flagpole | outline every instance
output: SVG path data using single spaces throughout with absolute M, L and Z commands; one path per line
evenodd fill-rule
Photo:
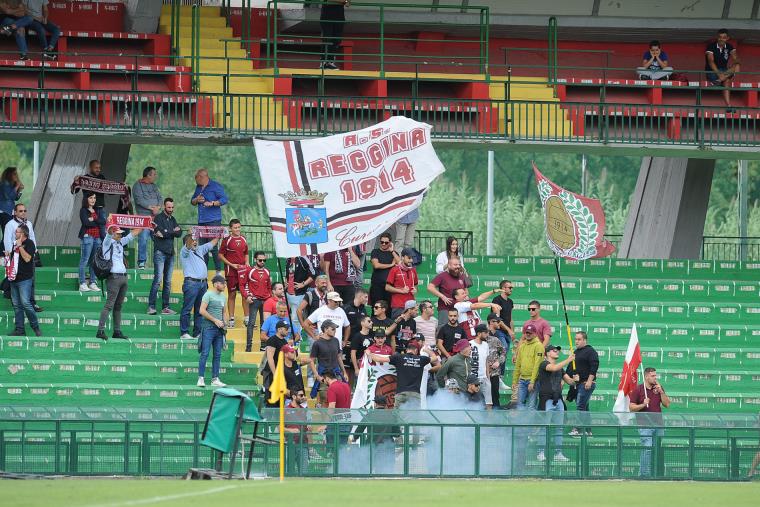
M 280 482 L 284 482 L 285 460 L 285 453 L 284 444 L 285 440 L 284 427 L 285 422 L 284 413 L 284 395 L 280 394 L 279 403 L 279 472 Z M 281 355 L 280 359 L 283 359 Z
M 648 398 L 646 387 L 644 372 L 643 361 L 642 362 L 640 365 L 642 376 L 642 382 L 644 386 L 643 392 L 644 390 L 644 395 L 645 399 L 649 399 Z
M 573 354 L 573 345 L 571 331 L 568 317 L 564 292 L 561 280 L 558 257 L 556 255 L 554 258 L 554 262 L 557 275 L 562 301 L 567 333 L 570 350 L 570 354 Z M 572 365 L 574 370 L 576 366 L 573 359 Z

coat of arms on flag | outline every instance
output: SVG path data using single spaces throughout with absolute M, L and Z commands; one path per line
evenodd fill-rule
M 567 191 L 549 180 L 532 164 L 544 213 L 546 238 L 549 246 L 556 255 L 567 259 L 581 260 L 608 256 L 615 251 L 615 247 L 604 238 L 605 224 L 605 217 L 600 201 Z

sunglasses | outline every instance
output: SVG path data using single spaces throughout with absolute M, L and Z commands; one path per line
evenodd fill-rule
M 260 258 L 255 260 L 257 261 L 255 262 L 266 262 L 266 259 L 262 259 Z
M 381 246 L 382 245 L 386 245 L 391 243 L 388 241 L 380 241 Z
M 380 305 L 374 305 L 373 308 L 377 309 L 380 308 L 384 308 Z
M 531 311 L 536 311 L 539 309 L 535 307 L 529 307 L 528 310 Z

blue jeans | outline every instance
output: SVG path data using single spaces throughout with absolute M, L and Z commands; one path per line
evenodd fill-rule
M 180 317 L 180 334 L 184 334 L 188 333 L 189 329 L 190 312 L 192 308 L 194 313 L 193 336 L 197 336 L 201 331 L 201 323 L 203 318 L 200 313 L 201 300 L 208 287 L 206 282 L 200 282 L 189 280 L 185 280 L 182 287 L 183 295 L 183 304 Z
M 137 239 L 138 241 L 138 253 L 137 260 L 138 264 L 144 264 L 147 260 L 147 244 L 150 233 L 148 229 L 143 229 L 138 235 Z
M 590 400 L 592 394 L 596 388 L 596 384 L 592 382 L 592 386 L 589 390 L 585 388 L 585 383 L 579 383 L 577 386 L 577 392 L 576 403 L 577 411 L 584 412 L 589 412 L 588 404 Z M 581 418 L 584 422 L 588 422 L 589 418 L 586 414 L 582 414 Z
M 36 33 L 40 45 L 43 50 L 49 48 L 55 48 L 61 33 L 60 29 L 57 25 L 50 21 L 43 23 L 37 20 L 33 20 L 30 26 Z M 50 39 L 48 42 L 47 35 L 50 34 Z
M 174 255 L 168 255 L 159 250 L 155 250 L 153 259 L 154 269 L 154 276 L 151 288 L 149 294 L 149 299 L 148 304 L 149 308 L 155 308 L 159 286 L 163 281 L 162 300 L 162 309 L 169 308 L 172 275 L 175 259 Z
M 532 392 L 528 392 L 529 380 L 519 379 L 518 388 L 517 410 L 536 410 L 537 406 L 538 387 L 534 384 L 534 388 Z
M 652 465 L 652 458 L 654 442 L 655 437 L 664 437 L 664 430 L 661 428 L 639 428 L 640 440 L 642 448 L 640 456 L 640 466 L 639 477 L 649 477 L 653 476 Z
M 17 28 L 14 33 L 15 40 L 20 53 L 26 55 L 28 48 L 26 40 L 26 32 L 25 28 L 31 25 L 34 20 L 31 16 L 18 17 L 12 16 L 7 16 L 0 22 L 0 26 L 6 26 L 15 25 Z
M 92 263 L 95 252 L 101 244 L 101 239 L 88 236 L 86 236 L 81 239 L 79 271 L 79 281 L 80 285 L 86 283 L 85 268 L 89 266 L 89 279 L 92 284 L 97 279 L 93 271 Z
M 33 279 L 31 278 L 26 280 L 15 282 L 17 281 L 10 282 L 12 303 L 15 315 L 15 331 L 24 331 L 24 315 L 25 313 L 33 330 L 39 329 L 38 319 L 31 300 Z
M 554 452 L 556 453 L 561 452 L 563 440 L 563 430 L 562 426 L 564 415 L 564 406 L 562 400 L 560 399 L 555 402 L 550 399 L 546 401 L 545 408 L 545 412 L 552 412 L 547 423 L 554 426 Z M 545 444 L 546 445 L 551 427 L 545 426 L 544 445 L 539 447 L 539 451 L 543 452 Z
M 213 347 L 212 372 L 212 378 L 218 378 L 220 369 L 221 357 L 224 340 L 224 336 L 221 329 L 214 326 L 207 326 L 202 330 L 201 339 L 201 348 L 200 352 L 198 373 L 199 377 L 205 377 L 205 372 L 206 364 L 210 351 Z
M 218 255 L 218 244 L 212 248 L 210 253 L 213 257 L 214 265 L 216 271 L 221 272 L 221 262 Z M 201 223 L 197 225 L 204 226 L 217 226 L 221 225 L 221 221 Z M 198 244 L 201 245 L 207 243 L 212 239 L 208 238 L 198 238 Z M 209 255 L 208 253 L 204 255 L 204 260 L 208 265 L 208 259 Z

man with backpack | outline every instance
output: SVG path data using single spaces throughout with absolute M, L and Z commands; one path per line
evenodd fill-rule
M 117 224 L 108 225 L 107 233 L 101 246 L 101 251 L 96 253 L 96 257 L 106 261 L 107 274 L 106 280 L 107 296 L 106 302 L 101 312 L 96 337 L 104 341 L 108 340 L 105 330 L 105 326 L 109 313 L 113 312 L 113 339 L 127 339 L 128 337 L 121 332 L 121 310 L 128 286 L 127 271 L 124 256 L 124 247 L 134 240 L 140 232 L 140 229 L 134 229 L 127 236 L 123 236 L 124 232 Z M 104 273 L 95 272 L 99 277 Z

